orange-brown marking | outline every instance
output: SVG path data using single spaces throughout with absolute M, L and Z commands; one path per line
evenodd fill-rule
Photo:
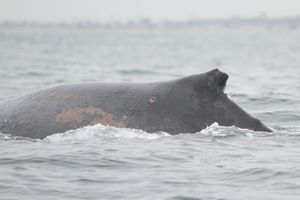
M 78 96 L 74 94 L 70 93 L 66 93 L 58 95 L 58 99 L 63 100 L 69 100 L 76 99 Z
M 151 103 L 151 104 L 156 102 L 156 97 L 155 96 L 151 96 L 149 99 L 149 103 Z
M 84 120 L 84 117 L 88 115 L 95 115 L 95 119 L 87 125 L 92 125 L 99 124 L 112 126 L 120 128 L 125 128 L 126 126 L 123 122 L 119 122 L 114 120 L 112 114 L 104 111 L 100 108 L 90 106 L 88 107 L 80 108 L 76 108 L 65 111 L 64 111 L 56 116 L 56 122 L 64 124 L 67 123 L 74 123 L 78 125 L 84 125 L 86 124 L 82 124 Z

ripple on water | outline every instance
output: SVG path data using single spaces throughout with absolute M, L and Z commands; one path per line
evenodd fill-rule
M 39 195 L 43 192 L 47 192 L 49 196 L 63 196 L 67 199 L 83 198 L 88 194 L 94 194 L 90 198 L 101 195 L 109 199 L 127 197 L 131 199 L 146 199 L 150 194 L 151 198 L 179 199 L 205 197 L 215 199 L 223 198 L 232 200 L 233 194 L 239 195 L 240 199 L 255 198 L 261 196 L 265 196 L 264 192 L 281 194 L 287 191 L 296 191 L 299 184 L 296 180 L 300 177 L 300 172 L 297 168 L 300 159 L 295 159 L 295 147 L 300 154 L 299 142 L 291 145 L 291 131 L 299 131 L 299 127 L 286 127 L 276 128 L 274 133 L 257 132 L 233 127 L 223 127 L 215 123 L 205 129 L 195 134 L 181 134 L 173 136 L 166 133 L 159 133 L 151 134 L 140 130 L 130 129 L 122 129 L 98 125 L 85 127 L 50 136 L 43 140 L 21 140 L 1 134 L 1 145 L 8 148 L 0 155 L 0 169 L 4 170 L 6 175 L 3 177 L 8 184 L 2 185 L 6 192 L 25 184 L 26 188 L 35 195 Z M 19 150 L 15 150 L 12 144 L 18 141 Z M 63 185 L 65 190 L 55 189 L 58 185 Z M 265 191 L 260 189 L 265 187 Z M 170 194 L 174 190 L 174 195 Z M 33 189 L 37 187 L 38 191 Z

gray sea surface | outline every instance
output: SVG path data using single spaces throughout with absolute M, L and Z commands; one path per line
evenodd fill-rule
M 61 84 L 98 81 L 107 82 L 136 82 L 161 81 L 204 72 L 217 68 L 229 74 L 226 92 L 235 102 L 274 130 L 271 134 L 232 127 L 222 127 L 215 123 L 203 130 L 195 134 L 184 133 L 172 136 L 162 132 L 151 134 L 140 130 L 115 128 L 98 125 L 86 127 L 50 136 L 42 140 L 23 139 L 0 134 L 0 200 L 89 199 L 127 199 L 150 200 L 154 199 L 181 200 L 203 199 L 208 200 L 289 199 L 294 200 L 300 198 L 300 29 L 284 27 L 226 27 L 218 26 L 196 27 L 192 26 L 178 27 L 125 27 L 28 26 L 14 26 L 0 25 L 0 102 L 37 90 Z

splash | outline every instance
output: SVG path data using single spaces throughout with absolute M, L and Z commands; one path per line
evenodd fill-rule
M 138 139 L 151 140 L 171 136 L 171 135 L 165 132 L 148 133 L 148 132 L 139 129 L 123 128 L 119 128 L 108 126 L 104 126 L 100 124 L 95 125 L 83 127 L 78 129 L 68 131 L 63 133 L 59 133 L 51 135 L 45 138 L 44 141 L 57 142 L 85 140 L 116 138 Z M 245 136 L 249 138 L 257 137 L 268 136 L 274 135 L 274 133 L 260 132 L 250 131 L 252 130 L 238 128 L 234 126 L 221 126 L 216 122 L 206 128 L 196 133 L 194 133 L 202 137 L 219 137 L 223 138 L 235 136 Z M 7 134 L 2 134 L 0 131 L 0 140 L 30 140 L 35 141 L 41 139 L 34 139 L 26 138 L 18 136 L 14 136 Z M 282 133 L 285 135 L 300 135 L 300 127 L 294 127 L 292 131 L 291 128 L 277 130 L 276 133 Z M 187 133 L 181 133 L 182 136 Z
M 274 133 L 265 132 L 251 131 L 253 130 L 239 128 L 235 126 L 221 126 L 216 122 L 214 122 L 214 123 L 197 133 L 195 134 L 200 134 L 204 136 L 221 137 L 240 136 L 245 136 L 249 138 L 252 138 L 256 136 L 270 136 L 274 134 Z
M 150 133 L 137 129 L 123 128 L 117 128 L 109 126 L 104 126 L 100 124 L 96 124 L 98 125 L 88 126 L 73 130 L 68 131 L 64 133 L 60 133 L 52 135 L 49 136 L 45 138 L 45 140 L 52 141 L 62 141 L 83 140 L 88 140 L 100 138 L 126 138 L 130 139 L 134 138 L 141 139 L 156 139 L 164 137 L 170 136 L 170 134 L 164 132 Z
M 33 139 L 25 137 L 19 136 L 14 136 L 10 134 L 5 134 L 0 131 L 0 140 L 8 141 L 9 140 L 26 140 L 31 141 L 35 141 L 38 139 Z
M 0 130 L 0 139 L 3 140 L 8 140 L 12 138 L 12 136 L 11 135 L 3 134 Z

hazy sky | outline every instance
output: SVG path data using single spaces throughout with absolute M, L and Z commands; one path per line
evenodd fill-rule
M 0 21 L 7 20 L 24 20 L 44 22 L 47 21 L 55 22 L 64 21 L 68 22 L 85 20 L 100 21 L 110 21 L 117 20 L 126 21 L 130 19 L 135 19 L 147 17 L 154 21 L 163 19 L 176 20 L 181 20 L 193 18 L 218 18 L 236 16 L 249 17 L 264 13 L 271 17 L 294 16 L 300 16 L 300 0 L 0 0 Z

